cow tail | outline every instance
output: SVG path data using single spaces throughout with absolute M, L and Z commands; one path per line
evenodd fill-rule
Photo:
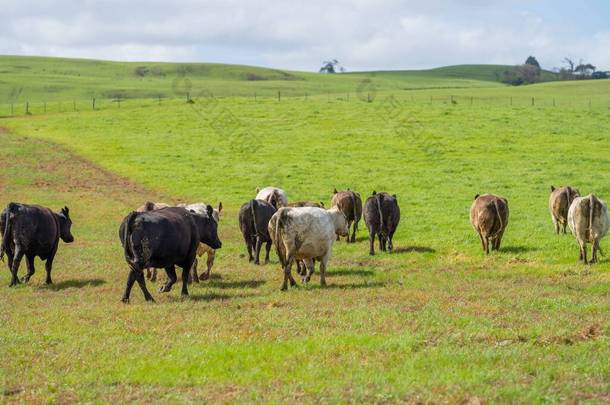
M 593 222 L 595 203 L 595 199 L 592 193 L 589 197 L 589 206 L 590 204 L 589 213 L 589 234 L 590 240 L 592 243 L 594 239 L 593 230 Z
M 2 242 L 0 245 L 0 260 L 3 260 L 5 251 L 8 244 L 8 240 L 10 233 L 11 216 L 13 208 L 16 206 L 14 203 L 10 203 L 6 209 L 5 228 L 4 232 L 2 236 Z
M 250 204 L 251 212 L 252 216 L 253 226 L 255 233 L 256 237 L 257 236 L 259 235 L 257 227 L 257 223 L 255 211 L 255 206 L 257 203 L 255 199 L 253 199 Z
M 378 211 L 379 215 L 380 223 L 380 231 L 383 231 L 384 229 L 384 220 L 382 211 L 380 194 L 376 194 L 375 197 L 377 204 Z
M 350 191 L 350 196 L 352 204 L 352 209 L 353 219 L 355 222 L 357 217 L 356 212 L 356 202 L 355 193 L 352 191 Z
M 504 225 L 501 214 L 500 213 L 500 208 L 498 204 L 498 200 L 496 199 L 494 199 L 493 203 L 495 207 L 496 215 L 500 224 L 500 227 L 497 233 L 496 232 L 496 236 L 499 235 L 504 227 Z
M 137 216 L 137 212 L 133 211 L 128 215 L 126 222 L 123 235 L 124 243 L 124 254 L 127 261 L 130 265 L 134 265 L 137 261 L 136 253 L 130 241 L 131 229 L 134 221 Z
M 274 238 L 274 243 L 276 251 L 282 267 L 285 267 L 286 261 L 284 249 L 281 248 L 280 240 L 281 234 L 281 229 L 283 226 L 283 218 L 285 210 L 279 210 L 277 217 L 276 226 Z
M 570 198 L 571 192 L 571 191 L 570 187 L 566 187 L 565 194 L 566 192 L 566 195 L 567 205 L 568 211 L 571 204 Z

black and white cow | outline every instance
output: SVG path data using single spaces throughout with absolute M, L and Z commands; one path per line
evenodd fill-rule
M 55 213 L 50 209 L 43 206 L 14 203 L 10 203 L 2 213 L 0 220 L 0 229 L 2 233 L 2 243 L 0 247 L 0 259 L 6 252 L 8 259 L 8 266 L 12 276 L 10 286 L 20 283 L 17 274 L 22 257 L 26 258 L 28 273 L 22 278 L 22 282 L 28 282 L 35 272 L 34 261 L 36 256 L 45 261 L 46 284 L 52 284 L 51 273 L 53 261 L 57 251 L 60 237 L 66 243 L 74 242 L 74 238 L 71 232 L 72 222 L 69 215 L 69 209 L 65 207 L 61 209 L 60 213 Z

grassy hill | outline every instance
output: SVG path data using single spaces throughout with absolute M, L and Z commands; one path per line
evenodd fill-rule
M 375 91 L 405 90 L 423 88 L 465 88 L 499 86 L 494 73 L 506 67 L 490 65 L 483 65 L 467 67 L 451 67 L 422 71 L 368 72 L 332 75 L 272 69 L 251 66 L 199 63 L 116 62 L 91 60 L 39 57 L 0 56 L 0 104 L 30 102 L 89 100 L 93 97 L 102 99 L 115 98 L 130 98 L 183 97 L 186 90 L 193 94 L 212 93 L 218 96 L 252 96 L 255 92 L 260 96 L 275 97 L 280 90 L 285 96 L 297 96 L 321 94 L 355 93 L 367 85 L 367 80 L 375 78 Z

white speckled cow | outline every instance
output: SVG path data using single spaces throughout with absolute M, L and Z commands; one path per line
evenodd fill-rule
M 314 260 L 320 261 L 320 282 L 322 286 L 326 286 L 325 273 L 327 264 L 332 252 L 332 247 L 337 235 L 348 236 L 348 231 L 347 221 L 344 214 L 335 207 L 328 210 L 314 207 L 282 207 L 272 217 L 269 223 L 269 233 L 273 239 L 277 254 L 284 271 L 284 277 L 281 290 L 287 290 L 289 281 L 293 287 L 296 283 L 291 274 L 292 262 L 303 260 L 307 268 L 307 274 L 303 278 L 304 283 L 309 281 L 314 270 Z
M 590 263 L 595 263 L 597 260 L 597 252 L 600 248 L 599 244 L 601 239 L 606 235 L 610 226 L 610 220 L 606 203 L 592 194 L 587 195 L 589 196 L 575 198 L 570 207 L 568 213 L 568 223 L 571 230 L 578 242 L 579 248 L 579 258 L 586 264 L 588 264 L 586 242 L 592 243 L 592 257 Z
M 256 190 L 257 194 L 255 199 L 259 200 L 263 200 L 273 205 L 277 209 L 284 207 L 288 205 L 288 200 L 287 195 L 285 191 L 279 188 L 273 187 L 266 187 L 262 189 L 257 188 Z

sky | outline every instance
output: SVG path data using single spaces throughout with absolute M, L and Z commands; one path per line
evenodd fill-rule
M 533 54 L 544 68 L 561 67 L 566 56 L 577 62 L 581 59 L 603 70 L 610 70 L 610 1 L 465 0 L 461 1 L 437 0 L 357 0 L 259 1 L 237 0 L 84 0 L 78 1 L 56 0 L 0 0 L 0 54 L 75 57 L 112 60 L 141 61 L 214 62 L 253 65 L 316 72 L 324 60 L 337 59 L 349 71 L 387 69 L 417 69 L 459 64 L 519 64 Z

